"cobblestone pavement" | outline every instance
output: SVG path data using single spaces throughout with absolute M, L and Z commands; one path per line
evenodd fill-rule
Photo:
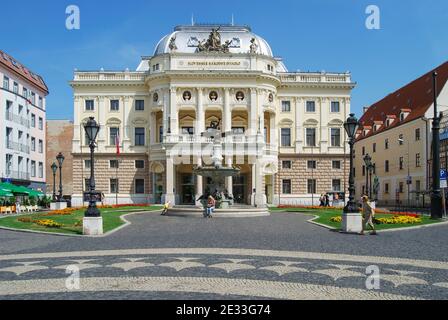
M 244 219 L 207 219 L 162 217 L 153 213 L 130 216 L 131 225 L 107 237 L 99 238 L 80 238 L 33 234 L 0 230 L 0 299 L 232 299 L 448 299 L 448 263 L 445 237 L 448 227 L 442 226 L 406 231 L 383 233 L 376 237 L 338 234 L 306 222 L 306 216 L 280 213 L 267 217 Z M 379 269 L 379 289 L 368 290 L 366 284 L 376 280 L 369 277 L 372 264 Z M 79 289 L 73 280 L 79 269 Z

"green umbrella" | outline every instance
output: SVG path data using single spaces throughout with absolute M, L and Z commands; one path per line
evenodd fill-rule
M 10 183 L 1 183 L 0 186 L 0 188 L 10 192 L 11 193 L 12 193 L 15 195 L 29 195 L 29 192 L 23 189 L 25 187 L 20 187 L 12 184 Z
M 13 197 L 14 195 L 9 191 L 2 188 L 0 188 L 0 197 Z

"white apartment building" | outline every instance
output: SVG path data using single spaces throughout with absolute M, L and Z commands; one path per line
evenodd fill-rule
M 2 181 L 9 181 L 18 185 L 22 185 L 45 192 L 45 169 L 46 165 L 45 152 L 45 145 L 46 97 L 49 92 L 44 80 L 5 52 L 0 51 L 0 128 L 2 132 L 0 142 L 0 149 L 2 153 L 0 157 L 0 174 Z
M 170 201 L 174 204 L 194 205 L 199 196 L 205 193 L 213 181 L 193 174 L 195 166 L 202 166 L 206 161 L 195 148 L 204 149 L 211 144 L 202 134 L 212 123 L 218 123 L 221 130 L 226 133 L 225 142 L 231 151 L 224 153 L 224 165 L 239 167 L 240 175 L 226 179 L 226 189 L 238 203 L 261 206 L 267 204 L 318 203 L 319 194 L 332 191 L 346 192 L 348 169 L 343 124 L 350 112 L 351 91 L 355 86 L 349 73 L 303 72 L 289 72 L 281 58 L 275 57 L 267 41 L 255 34 L 246 26 L 222 25 L 193 25 L 177 27 L 157 44 L 152 56 L 143 57 L 136 71 L 76 71 L 71 85 L 74 91 L 74 131 L 73 148 L 74 204 L 81 204 L 82 192 L 87 190 L 90 162 L 82 124 L 93 116 L 101 126 L 95 160 L 96 188 L 105 194 L 107 203 L 129 203 Z M 115 138 L 118 134 L 120 138 L 120 156 L 116 156 Z

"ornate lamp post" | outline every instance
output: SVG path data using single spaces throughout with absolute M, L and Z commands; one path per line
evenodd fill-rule
M 57 157 L 56 158 L 58 162 L 59 166 L 59 190 L 58 201 L 61 202 L 62 202 L 63 195 L 62 178 L 62 166 L 65 159 L 65 158 L 61 152 L 57 155 Z
M 369 192 L 370 191 L 369 184 L 369 174 L 371 169 L 372 163 L 372 159 L 370 155 L 368 154 L 366 154 L 363 159 L 365 164 L 366 183 L 365 186 L 365 194 L 369 196 L 370 199 Z
M 53 162 L 53 164 L 51 166 L 52 171 L 53 175 L 53 194 L 52 198 L 53 202 L 56 202 L 56 174 L 58 167 L 56 164 L 56 163 Z
M 344 124 L 345 130 L 349 139 L 348 143 L 350 148 L 350 163 L 349 186 L 349 200 L 343 211 L 342 222 L 342 232 L 353 233 L 358 233 L 362 232 L 362 217 L 360 213 L 359 214 L 359 209 L 355 201 L 355 190 L 354 173 L 353 175 L 354 167 L 354 151 L 355 137 L 357 130 L 359 126 L 359 121 L 352 112 Z
M 103 227 L 101 214 L 96 205 L 96 201 L 100 200 L 101 194 L 95 190 L 94 165 L 94 152 L 96 145 L 96 140 L 100 127 L 98 123 L 94 120 L 94 117 L 90 117 L 86 124 L 84 126 L 85 131 L 88 138 L 90 150 L 90 159 L 91 163 L 90 167 L 91 171 L 89 185 L 88 199 L 89 205 L 85 213 L 83 221 L 83 233 L 89 235 L 99 235 L 103 233 Z
M 440 187 L 440 138 L 439 134 L 440 130 L 440 118 L 438 114 L 437 105 L 437 98 L 438 94 L 437 89 L 437 72 L 433 72 L 433 77 L 434 113 L 434 117 L 432 125 L 432 152 L 433 164 L 432 181 L 431 204 L 431 219 L 440 219 L 443 217 L 442 198 Z

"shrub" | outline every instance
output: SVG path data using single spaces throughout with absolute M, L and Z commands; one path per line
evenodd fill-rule
M 35 224 L 49 228 L 61 228 L 63 225 L 53 220 L 46 219 L 44 220 L 37 220 L 33 221 Z
M 16 219 L 20 222 L 27 223 L 31 223 L 32 221 L 32 219 L 28 217 L 24 217 Z
M 57 210 L 46 213 L 44 216 L 58 216 L 71 215 L 77 209 L 71 208 L 67 208 L 65 209 Z
M 342 217 L 340 216 L 335 216 L 337 217 L 332 217 L 330 220 L 331 222 L 340 223 L 342 222 Z
M 421 223 L 423 219 L 417 217 L 407 216 L 402 215 L 400 216 L 395 216 L 391 218 L 375 218 L 374 220 L 375 224 L 414 224 Z

